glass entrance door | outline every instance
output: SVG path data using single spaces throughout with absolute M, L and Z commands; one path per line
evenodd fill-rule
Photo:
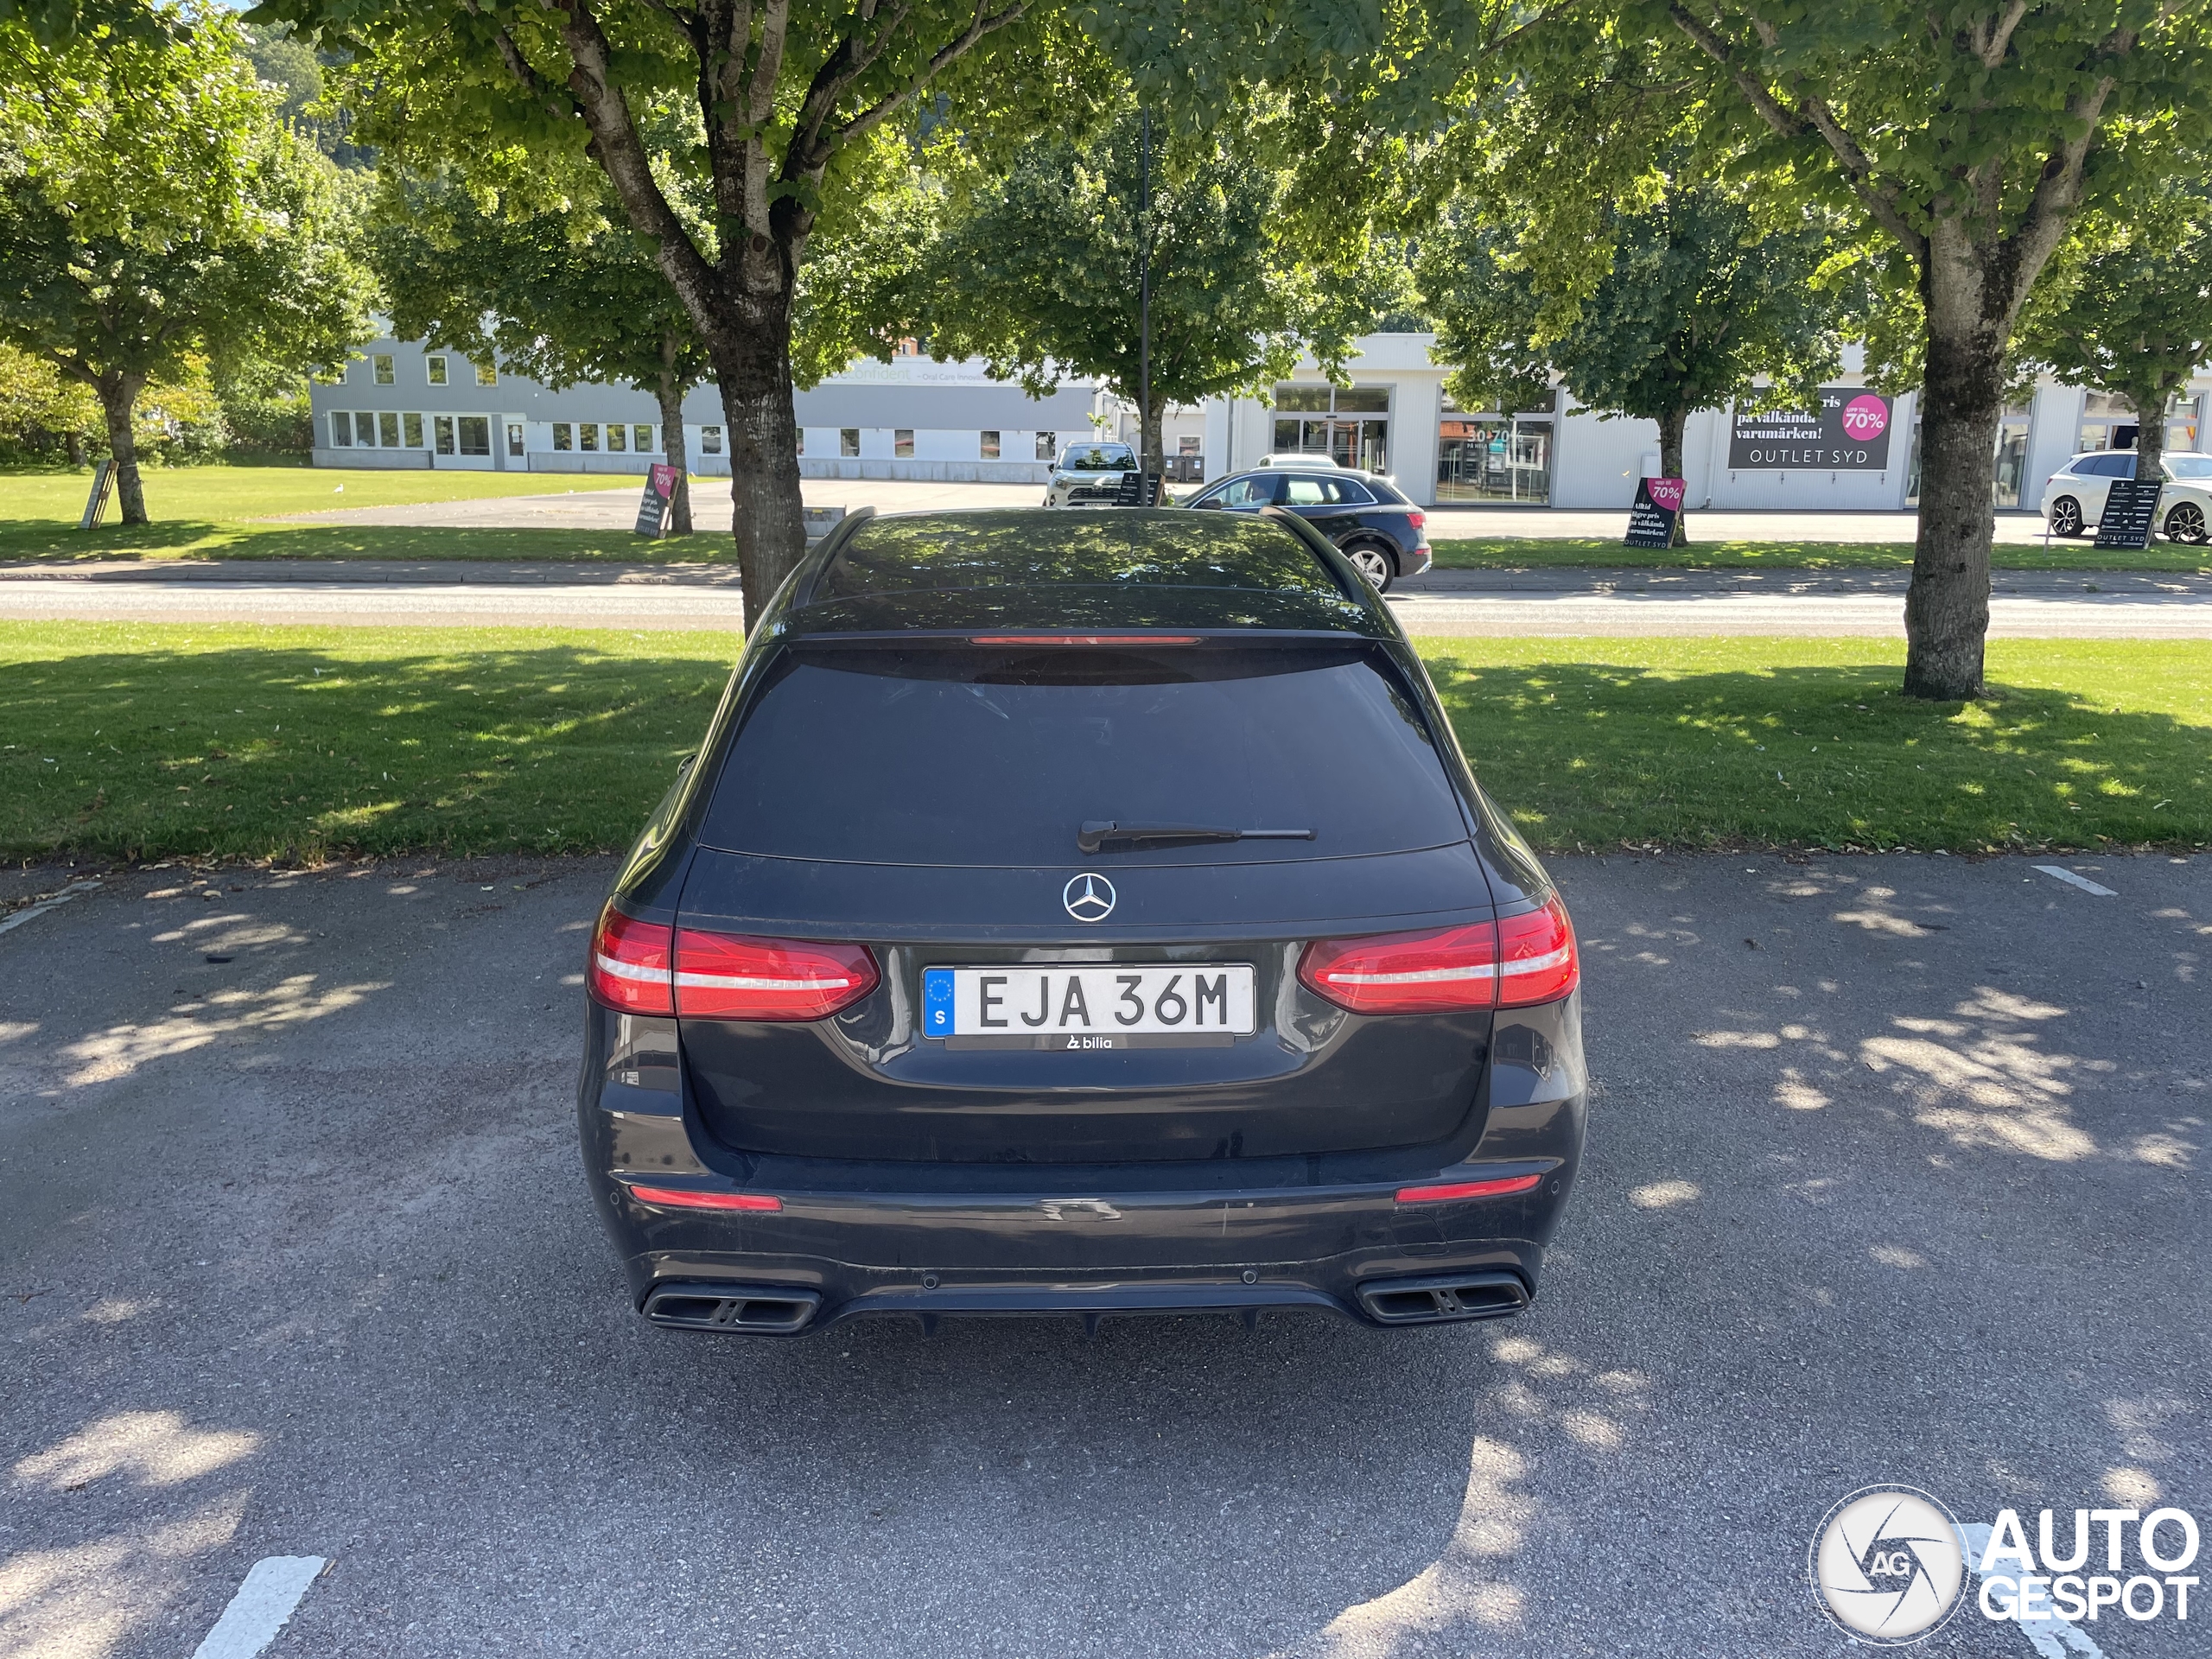
M 1276 389 L 1273 453 L 1327 455 L 1342 467 L 1382 473 L 1389 471 L 1389 388 L 1281 385 Z

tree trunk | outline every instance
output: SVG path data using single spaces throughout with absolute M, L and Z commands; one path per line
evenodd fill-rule
M 1931 315 L 1921 420 L 1921 493 L 1914 564 L 1904 608 L 1909 653 L 1903 690 L 1907 696 L 1944 701 L 1968 700 L 1981 694 L 1989 606 L 1991 549 L 1993 533 L 1993 463 L 2003 404 L 2005 334 L 1983 329 L 1939 331 Z
M 745 626 L 749 631 L 766 603 L 804 555 L 805 541 L 789 350 L 791 289 L 788 283 L 777 295 L 747 295 L 705 339 L 722 398 L 733 480 L 733 531 L 741 582 Z
M 2130 390 L 2126 393 L 2138 419 L 2134 477 L 2138 480 L 2159 479 L 2165 440 L 2165 408 L 2172 390 L 2162 385 Z
M 67 464 L 73 467 L 81 467 L 86 463 L 83 436 L 80 432 L 72 429 L 62 434 Z
M 1684 407 L 1668 411 L 1660 420 L 1660 470 L 1662 477 L 1685 479 L 1684 447 L 1687 423 L 1691 411 Z M 1675 519 L 1670 547 L 1687 546 L 1687 489 Z
M 146 524 L 148 518 L 136 451 L 133 423 L 134 404 L 144 384 L 143 378 L 111 372 L 100 376 L 95 386 L 101 406 L 114 467 L 114 482 L 121 524 Z
M 677 474 L 668 518 L 668 534 L 688 536 L 693 532 L 688 477 L 688 450 L 683 405 L 687 389 L 673 373 L 664 369 L 658 378 L 657 391 L 663 434 L 663 447 L 665 461 Z M 671 354 L 664 345 L 664 361 Z
M 1162 433 L 1165 406 L 1156 398 L 1151 407 L 1141 412 L 1139 454 L 1141 471 L 1148 476 L 1165 474 L 1163 454 L 1164 442 Z

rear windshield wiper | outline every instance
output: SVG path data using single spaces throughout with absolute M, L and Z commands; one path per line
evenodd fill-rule
M 1227 842 L 1245 840 L 1313 840 L 1316 833 L 1312 830 L 1240 829 L 1196 825 L 1123 823 L 1109 821 L 1087 821 L 1081 825 L 1077 839 L 1079 851 L 1087 854 L 1128 850 L 1147 846 Z

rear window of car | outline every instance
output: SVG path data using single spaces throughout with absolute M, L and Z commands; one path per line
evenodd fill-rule
M 986 866 L 1259 861 L 1374 855 L 1442 845 L 1466 837 L 1457 796 L 1419 711 L 1386 662 L 1363 649 L 1014 649 L 786 651 L 751 702 L 716 785 L 701 838 L 717 849 L 783 857 L 858 862 Z M 1313 830 L 1313 840 L 1238 842 L 1084 856 L 1076 845 L 1080 825 L 1092 821 Z
M 2166 457 L 2167 465 L 2176 479 L 2193 480 L 2212 480 L 2212 456 L 2191 454 Z
M 1020 511 L 877 518 L 863 525 L 842 548 L 810 596 L 810 601 L 868 595 L 1001 586 L 1192 587 L 1302 594 L 1341 600 L 1344 591 L 1305 541 L 1280 524 L 1206 514 L 1075 514 Z

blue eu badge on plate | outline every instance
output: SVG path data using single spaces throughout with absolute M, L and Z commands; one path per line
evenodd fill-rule
M 949 969 L 933 969 L 924 971 L 924 1033 L 931 1037 L 950 1036 L 953 1031 L 954 1000 L 954 972 Z

